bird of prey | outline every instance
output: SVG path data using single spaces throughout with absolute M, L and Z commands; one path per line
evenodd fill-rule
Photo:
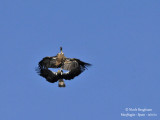
M 65 84 L 63 79 L 68 80 L 70 80 L 79 75 L 86 69 L 87 69 L 88 66 L 91 66 L 91 64 L 87 63 L 75 58 L 67 58 L 65 57 L 63 52 L 62 52 L 62 47 L 60 47 L 60 50 L 61 52 L 56 55 L 57 56 L 48 57 L 44 57 L 39 63 L 39 65 L 37 71 L 39 75 L 45 78 L 48 82 L 53 83 L 59 81 L 59 87 L 65 87 Z M 61 69 L 56 72 L 54 72 L 47 68 L 59 68 Z M 63 72 L 63 70 L 67 70 L 69 72 Z

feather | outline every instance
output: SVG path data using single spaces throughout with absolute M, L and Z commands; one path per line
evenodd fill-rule
M 38 74 L 43 77 L 46 78 L 47 81 L 51 83 L 57 82 L 59 78 L 59 75 L 55 72 L 50 71 L 52 70 L 46 69 L 39 69 L 38 67 L 37 72 Z
M 59 87 L 65 87 L 65 83 L 64 83 L 63 79 L 69 80 L 74 78 L 79 75 L 85 70 L 88 69 L 86 68 L 92 65 L 88 63 L 87 63 L 75 58 L 67 58 L 65 57 L 63 52 L 62 52 L 62 48 L 60 48 L 61 52 L 60 54 L 59 52 L 56 56 L 48 57 L 44 57 L 39 63 L 39 65 L 37 71 L 39 75 L 45 78 L 48 82 L 53 83 L 59 81 Z M 61 68 L 61 70 L 58 70 L 58 72 L 53 72 L 47 68 Z M 62 68 L 63 70 L 67 70 L 69 72 L 63 73 Z
M 56 65 L 56 56 L 52 56 L 54 57 L 46 57 L 42 59 L 39 63 L 39 67 L 44 68 L 55 68 L 60 67 Z
M 84 62 L 78 59 L 72 58 L 74 59 L 67 58 L 65 62 L 64 61 L 64 65 L 62 65 L 62 69 L 70 71 L 67 73 L 63 73 L 62 78 L 68 80 L 72 79 L 77 76 L 81 74 L 86 68 L 87 70 L 87 66 L 91 66 L 91 64 L 87 63 Z

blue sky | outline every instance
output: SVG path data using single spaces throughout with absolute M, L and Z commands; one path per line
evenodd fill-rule
M 142 0 L 136 0 L 132 1 L 126 0 L 83 0 L 79 1 L 71 0 L 9 0 L 2 0 L 0 3 L 0 38 L 1 42 L 0 47 L 1 58 L 0 69 L 1 73 L 0 88 L 0 119 L 3 120 L 65 120 L 115 120 L 154 120 L 158 117 L 139 117 L 128 118 L 119 116 L 121 113 L 125 113 L 124 109 L 129 107 L 132 108 L 151 108 L 153 113 L 159 113 L 160 103 L 159 87 L 160 81 L 160 54 L 160 1 Z M 58 88 L 57 83 L 53 84 L 49 83 L 43 78 L 37 75 L 35 69 L 38 63 L 43 57 L 56 55 L 59 51 L 59 46 L 63 46 L 63 51 L 67 57 L 74 58 L 78 58 L 94 65 L 72 81 L 66 81 L 66 88 Z

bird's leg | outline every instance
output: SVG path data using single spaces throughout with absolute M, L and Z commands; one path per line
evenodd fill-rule
M 60 72 L 61 70 L 61 76 L 63 73 L 63 71 L 61 67 Z

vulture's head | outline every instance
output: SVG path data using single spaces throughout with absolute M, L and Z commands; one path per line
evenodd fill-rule
M 60 53 L 57 54 L 57 59 L 58 61 L 62 61 L 67 57 L 65 57 L 63 52 L 62 51 L 62 47 L 60 47 Z
M 61 55 L 65 55 L 64 54 L 62 50 L 62 47 L 60 47 L 60 53 L 57 54 Z

